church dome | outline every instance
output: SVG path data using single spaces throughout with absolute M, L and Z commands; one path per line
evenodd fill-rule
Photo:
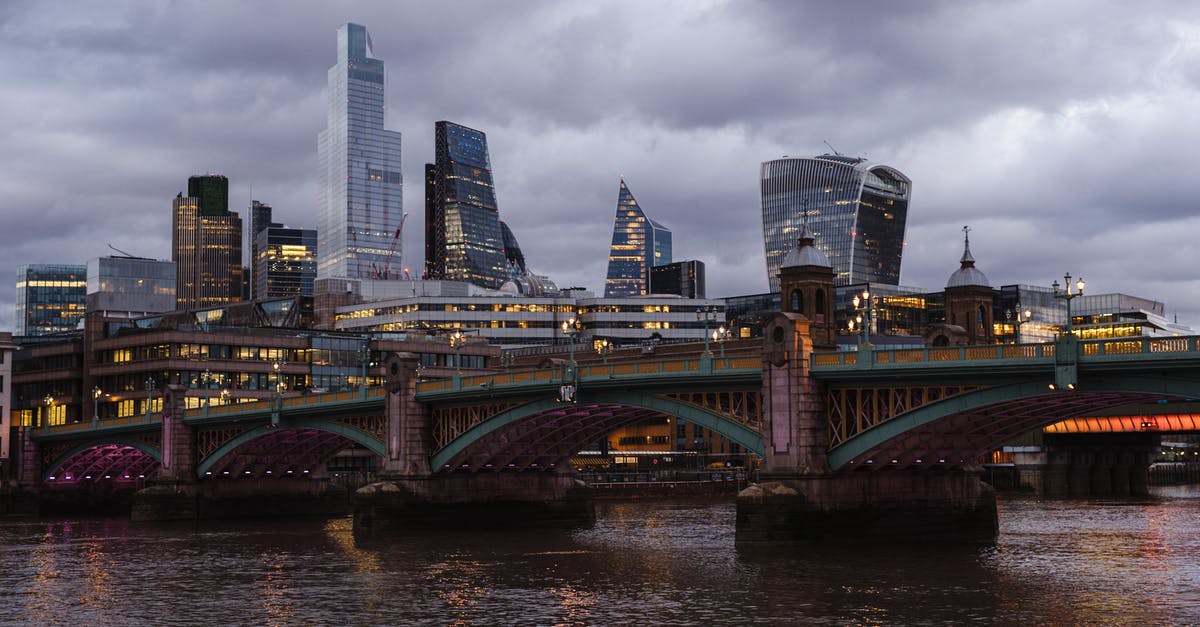
M 802 227 L 802 231 L 795 248 L 791 249 L 785 256 L 781 264 L 780 268 L 804 266 L 814 266 L 832 268 L 831 264 L 824 252 L 815 247 L 813 237 L 808 232 L 806 227 Z
M 991 287 L 987 277 L 979 269 L 975 268 L 975 261 L 969 249 L 969 241 L 968 228 L 964 227 L 965 239 L 963 256 L 960 261 L 960 267 L 949 277 L 946 288 L 973 286 Z

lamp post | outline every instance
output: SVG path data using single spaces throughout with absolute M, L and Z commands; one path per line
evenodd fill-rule
M 725 355 L 724 350 L 724 344 L 731 332 L 723 325 L 712 332 L 712 338 L 720 347 L 720 358 L 724 359 Z
M 360 386 L 360 396 L 365 396 L 368 383 L 368 372 L 370 364 L 370 338 L 366 337 L 360 349 L 361 375 Z
M 703 321 L 704 327 L 704 340 L 705 346 L 704 351 L 704 355 L 711 356 L 709 340 L 709 322 L 716 320 L 716 313 L 713 307 L 704 307 L 697 311 L 697 321 Z
M 52 395 L 48 394 L 43 398 L 44 407 L 43 420 L 43 428 L 48 430 L 49 426 L 51 410 L 54 403 L 54 399 Z
M 583 329 L 583 325 L 576 318 L 572 317 L 562 323 L 561 328 L 563 333 L 569 337 L 569 363 L 573 371 L 576 364 L 574 354 L 574 347 L 575 339 Z
M 597 341 L 595 347 L 596 352 L 601 355 L 603 363 L 607 366 L 607 358 L 613 349 L 613 345 L 607 338 L 602 338 Z
M 460 352 L 461 348 L 465 342 L 465 335 L 459 330 L 457 330 L 450 335 L 450 344 L 455 353 L 455 361 L 456 375 L 461 375 L 461 371 Z
M 230 393 L 228 389 L 223 389 L 220 394 L 220 405 L 226 405 L 230 403 Z
M 871 322 L 873 315 L 873 300 L 868 289 L 864 289 L 860 295 L 856 294 L 852 299 L 852 303 L 857 313 L 854 320 L 851 321 L 849 326 L 853 333 L 856 320 L 861 334 L 859 345 L 869 344 L 869 335 L 872 324 Z
M 1022 309 L 1021 304 L 1017 303 L 1014 309 L 1007 309 L 1005 313 L 1006 318 L 1015 328 L 1015 332 L 1014 343 L 1020 343 L 1021 337 L 1020 330 L 1022 325 L 1031 319 L 1032 313 L 1030 309 Z
M 272 362 L 272 366 L 275 378 L 274 391 L 274 395 L 270 420 L 270 426 L 273 428 L 278 427 L 280 422 L 280 414 L 282 407 L 282 392 L 284 388 L 283 374 L 282 370 L 286 363 L 283 359 L 277 359 Z
M 150 419 L 152 400 L 152 394 L 157 381 L 152 377 L 147 377 L 144 383 L 147 394 L 147 400 L 145 410 L 145 416 L 147 423 Z
M 206 369 L 202 375 L 202 382 L 204 389 L 204 405 L 207 409 L 210 403 L 210 385 L 212 376 L 210 370 Z
M 1060 286 L 1057 280 L 1053 282 L 1052 286 L 1054 298 L 1066 300 L 1066 322 L 1065 333 L 1069 336 L 1074 336 L 1071 309 L 1071 301 L 1078 296 L 1082 296 L 1085 285 L 1085 280 L 1081 277 L 1076 280 L 1075 285 L 1077 291 L 1073 293 L 1070 273 L 1065 273 L 1064 279 L 1065 285 L 1065 290 L 1060 290 Z
M 102 389 L 98 386 L 94 386 L 92 390 L 93 402 L 93 427 L 98 426 L 98 406 L 99 400 L 102 395 Z

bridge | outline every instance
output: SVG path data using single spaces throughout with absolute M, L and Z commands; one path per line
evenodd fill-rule
M 384 527 L 425 515 L 429 506 L 490 515 L 503 506 L 524 517 L 532 509 L 550 518 L 586 515 L 587 490 L 571 477 L 569 458 L 617 428 L 666 414 L 710 429 L 762 457 L 761 482 L 739 498 L 739 542 L 831 533 L 830 528 L 848 525 L 865 533 L 869 521 L 880 532 L 920 527 L 939 534 L 966 525 L 969 536 L 995 535 L 995 504 L 978 480 L 979 457 L 1032 430 L 1126 406 L 1200 398 L 1200 351 L 1195 337 L 1078 341 L 1071 336 L 1051 344 L 884 350 L 863 346 L 856 352 L 814 352 L 803 318 L 779 313 L 768 323 L 761 355 L 724 358 L 708 355 L 542 368 L 421 381 L 415 358 L 397 353 L 386 360 L 385 386 L 334 393 L 278 398 L 252 403 L 184 409 L 184 390 L 163 388 L 163 412 L 27 430 L 21 462 L 22 480 L 48 491 L 69 491 L 101 480 L 143 488 L 146 517 L 196 515 L 179 497 L 244 504 L 281 489 L 303 496 L 329 496 L 317 487 L 327 462 L 339 451 L 356 445 L 382 458 L 384 481 L 356 494 L 356 519 L 363 527 Z M 1141 461 L 1113 464 L 1128 475 Z M 1119 484 L 1136 493 L 1136 478 Z M 945 524 L 926 524 L 931 515 Z

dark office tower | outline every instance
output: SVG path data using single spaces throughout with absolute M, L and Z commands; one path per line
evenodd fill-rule
M 318 199 L 319 275 L 323 278 L 369 279 L 394 256 L 402 256 L 402 250 L 392 247 L 399 243 L 394 236 L 403 219 L 400 133 L 384 129 L 385 74 L 383 61 L 374 58 L 371 39 L 363 25 L 347 24 L 337 32 L 337 62 L 327 73 L 327 127 L 318 135 Z
M 87 266 L 71 264 L 32 264 L 19 266 L 17 271 L 16 320 L 16 336 L 35 336 L 74 331 L 84 316 L 86 305 L 87 279 Z
M 655 295 L 664 294 L 672 294 L 687 298 L 706 298 L 705 275 L 704 263 L 697 260 L 690 260 L 655 266 L 650 269 L 650 293 Z
M 828 257 L 835 273 L 835 285 L 874 283 L 895 285 L 899 283 L 906 220 L 911 190 L 911 179 L 892 167 L 869 163 L 865 159 L 826 154 L 811 158 L 783 158 L 762 163 L 760 172 L 762 217 L 767 271 L 772 291 L 779 291 L 779 267 L 786 253 L 795 246 L 804 212 L 808 214 L 808 229 L 816 244 Z
M 500 224 L 502 231 L 502 236 L 505 256 L 510 274 L 518 275 L 524 275 L 526 271 L 525 259 L 515 236 L 507 224 L 501 219 Z
M 256 256 L 254 262 L 254 293 L 256 299 L 263 299 L 293 296 L 313 296 L 318 254 L 317 231 L 313 229 L 295 229 L 279 226 L 271 226 L 261 230 L 256 236 Z
M 220 175 L 191 176 L 188 187 L 190 194 L 201 194 L 197 196 L 179 194 L 173 201 L 172 261 L 176 263 L 176 305 L 178 309 L 190 309 L 227 304 L 242 299 L 242 221 L 236 212 L 228 211 L 228 180 Z
M 651 267 L 671 263 L 672 249 L 670 229 L 646 217 L 622 178 L 620 185 L 605 291 L 605 298 L 645 295 L 649 293 L 649 272 Z
M 426 202 L 426 274 L 428 278 L 464 281 L 488 288 L 498 288 L 505 280 L 507 264 L 502 231 L 495 195 L 485 133 L 446 121 L 437 121 L 435 125 L 435 163 L 427 167 Z
M 251 259 L 250 263 L 251 277 L 250 283 L 251 291 L 251 298 L 260 298 L 256 291 L 259 281 L 257 276 L 258 272 L 258 260 L 260 256 L 260 250 L 258 244 L 258 235 L 267 228 L 280 227 L 285 225 L 273 222 L 273 207 L 252 199 L 252 204 L 250 208 L 251 222 L 250 237 Z

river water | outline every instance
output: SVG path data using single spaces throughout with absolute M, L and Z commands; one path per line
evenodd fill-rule
M 231 522 L 137 526 L 123 518 L 0 520 L 0 624 L 141 625 L 748 625 L 849 625 L 1074 624 L 1139 625 L 1200 623 L 1200 490 L 1194 487 L 1156 488 L 1155 498 L 1143 500 L 1043 501 L 1028 497 L 1001 497 L 999 542 L 986 548 L 927 546 L 833 546 L 807 550 L 739 551 L 734 547 L 734 505 L 731 500 L 599 503 L 595 526 L 571 531 L 515 532 L 511 530 L 427 532 L 415 537 L 355 540 L 349 519 Z

